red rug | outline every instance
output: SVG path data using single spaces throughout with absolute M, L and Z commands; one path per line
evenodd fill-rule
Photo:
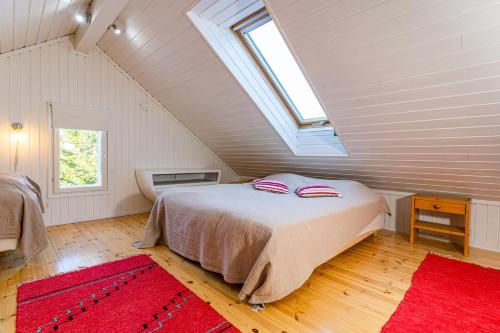
M 382 333 L 410 333 L 414 332 L 439 333 L 445 332 L 496 333 L 500 332 L 500 270 L 493 269 L 442 257 L 429 253 L 412 278 L 412 284 L 396 311 L 382 329 Z
M 194 332 L 219 333 L 240 332 L 207 304 L 146 255 L 140 255 L 24 284 L 18 288 L 17 307 L 17 332 L 24 332 L 152 332 L 168 332 L 183 333 Z

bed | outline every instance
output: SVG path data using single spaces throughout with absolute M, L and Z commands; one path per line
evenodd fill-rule
M 0 171 L 0 252 L 18 249 L 20 255 L 29 260 L 42 251 L 48 244 L 48 240 L 43 219 L 43 203 L 39 186 L 29 178 L 18 173 L 4 171 Z
M 243 284 L 239 297 L 253 304 L 269 303 L 281 299 L 301 286 L 308 278 L 316 267 L 380 229 L 384 227 L 384 214 L 390 212 L 384 197 L 355 181 L 317 179 L 291 174 L 277 174 L 269 177 L 285 182 L 291 189 L 289 194 L 278 194 L 254 190 L 251 184 L 228 184 L 168 189 L 159 195 L 151 212 L 140 247 L 147 248 L 164 243 L 173 251 L 189 259 L 200 262 L 202 268 L 222 274 L 226 282 Z M 342 198 L 331 197 L 319 198 L 299 198 L 293 191 L 296 187 L 318 184 L 333 186 L 343 194 Z

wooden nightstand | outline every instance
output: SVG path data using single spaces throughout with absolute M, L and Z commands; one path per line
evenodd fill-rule
M 434 196 L 430 195 L 416 194 L 412 196 L 411 205 L 411 216 L 410 243 L 414 244 L 414 242 L 419 230 L 424 230 L 461 237 L 464 239 L 464 254 L 466 257 L 469 253 L 470 214 L 470 206 L 471 200 L 466 198 L 458 198 Z M 460 215 L 464 215 L 464 227 L 453 226 L 423 221 L 419 220 L 419 210 L 425 210 L 430 211 L 447 213 Z
M 256 179 L 254 178 L 246 177 L 242 177 L 241 179 L 240 177 L 239 183 L 242 184 L 250 183 L 254 180 Z

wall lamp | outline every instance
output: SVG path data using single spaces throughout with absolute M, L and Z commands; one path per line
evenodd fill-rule
M 12 123 L 12 125 L 11 126 L 15 133 L 16 132 L 21 132 L 23 128 L 23 124 L 19 122 L 15 122 L 17 123 Z
M 14 161 L 14 171 L 16 172 L 18 168 L 19 156 L 19 142 L 21 138 L 21 133 L 23 129 L 23 124 L 19 122 L 16 122 L 11 124 L 11 128 L 12 128 L 14 132 L 14 136 L 16 140 L 16 147 Z

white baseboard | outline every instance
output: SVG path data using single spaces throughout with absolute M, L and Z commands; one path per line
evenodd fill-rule
M 85 222 L 116 217 L 146 213 L 147 213 L 151 212 L 149 208 L 145 208 L 141 209 L 131 210 L 126 211 L 114 212 L 116 213 L 103 214 L 89 217 L 81 218 L 75 218 L 69 219 L 59 223 L 51 224 L 47 224 L 47 227 L 67 224 Z

